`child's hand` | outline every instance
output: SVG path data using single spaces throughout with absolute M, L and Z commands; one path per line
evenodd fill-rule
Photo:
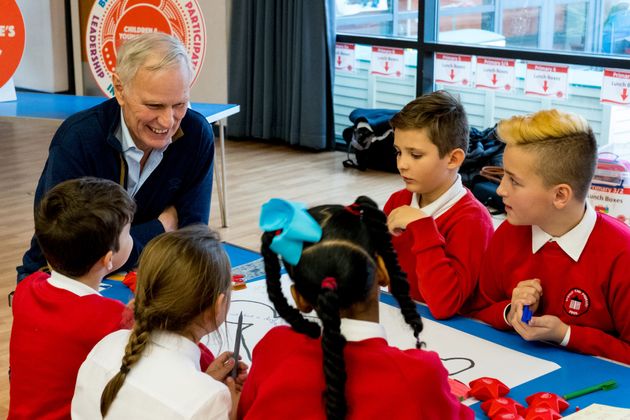
M 228 351 L 220 354 L 208 367 L 206 373 L 213 377 L 216 380 L 225 383 L 227 386 L 227 379 L 231 377 L 231 373 L 234 367 L 234 353 Z M 239 393 L 248 375 L 248 365 L 240 360 L 239 359 L 237 367 L 237 375 L 235 379 L 235 385 Z
M 527 341 L 549 341 L 557 344 L 562 342 L 569 327 L 557 317 L 552 315 L 544 315 L 540 317 L 533 317 L 528 324 L 524 323 L 517 317 L 512 320 L 512 325 L 517 333 Z
M 240 392 L 248 376 L 248 368 L 249 366 L 244 362 L 239 360 L 237 370 L 237 375 L 235 379 L 236 385 Z
M 529 305 L 531 312 L 535 313 L 539 305 L 543 290 L 539 279 L 536 278 L 519 282 L 513 290 L 511 303 L 512 307 L 508 319 L 511 319 L 511 315 L 520 307 L 522 310 L 522 305 Z
M 238 417 L 238 406 L 240 398 L 241 393 L 241 389 L 232 377 L 228 376 L 225 382 L 229 390 L 231 398 L 232 403 L 232 407 L 230 413 L 230 417 L 229 415 L 230 420 L 236 420 Z
M 408 206 L 402 206 L 393 210 L 389 215 L 387 221 L 387 225 L 390 232 L 394 235 L 399 235 L 406 229 L 408 224 L 420 219 L 428 217 L 428 215 L 418 209 Z
M 226 378 L 229 376 L 235 364 L 235 361 L 233 357 L 233 352 L 224 352 L 215 358 L 215 360 L 207 367 L 206 373 L 212 377 L 216 380 L 225 383 Z

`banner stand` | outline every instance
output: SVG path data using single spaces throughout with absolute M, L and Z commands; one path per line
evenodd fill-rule
M 0 87 L 0 102 L 16 101 L 17 99 L 13 78 L 10 78 L 4 86 Z

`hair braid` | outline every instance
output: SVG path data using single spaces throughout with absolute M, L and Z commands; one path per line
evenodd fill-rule
M 390 278 L 390 286 L 392 294 L 398 302 L 405 321 L 413 330 L 416 341 L 416 348 L 421 348 L 423 344 L 420 340 L 419 336 L 423 328 L 423 324 L 415 303 L 411 298 L 409 294 L 410 287 L 406 275 L 401 269 L 391 241 L 391 235 L 387 228 L 385 214 L 380 211 L 372 200 L 365 196 L 361 196 L 355 201 L 360 207 L 363 212 L 363 219 L 370 233 L 372 243 L 377 252 L 383 259 Z
M 324 394 L 327 418 L 330 420 L 335 419 L 345 419 L 348 410 L 345 394 L 345 387 L 347 376 L 343 351 L 347 341 L 340 331 L 339 298 L 335 290 L 323 288 L 318 296 L 316 310 L 323 325 L 323 333 L 321 343 L 323 354 L 323 368 L 325 377 L 326 387 Z
M 281 289 L 280 274 L 280 263 L 278 257 L 270 248 L 271 241 L 274 236 L 274 232 L 262 234 L 261 254 L 263 256 L 265 268 L 267 291 L 269 298 L 281 317 L 287 321 L 297 332 L 304 334 L 312 338 L 318 338 L 321 334 L 321 328 L 317 323 L 309 321 L 303 317 L 300 311 L 290 305 Z
M 133 330 L 131 332 L 119 372 L 108 382 L 101 396 L 101 403 L 100 408 L 102 417 L 105 417 L 113 401 L 121 388 L 132 365 L 138 361 L 148 342 L 149 342 L 150 334 L 146 320 L 141 318 L 136 320 Z

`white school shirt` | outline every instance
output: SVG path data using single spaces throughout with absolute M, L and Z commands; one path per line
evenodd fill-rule
M 228 387 L 200 370 L 200 351 L 196 344 L 181 335 L 169 332 L 160 331 L 151 334 L 151 342 L 145 349 L 140 360 L 132 366 L 121 388 L 109 409 L 106 419 L 228 419 L 231 408 L 231 398 Z M 120 369 L 122 357 L 130 335 L 130 330 L 119 330 L 103 338 L 91 351 L 79 370 L 72 405 L 72 419 L 100 419 L 100 401 L 102 392 L 108 382 Z
M 450 188 L 432 203 L 422 208 L 419 207 L 420 197 L 417 193 L 414 192 L 410 206 L 414 208 L 419 209 L 427 215 L 436 219 L 453 207 L 458 201 L 466 195 L 466 190 L 462 183 L 460 174 L 458 174 L 456 180 Z
M 84 283 L 73 279 L 53 270 L 51 270 L 50 276 L 47 280 L 48 283 L 54 287 L 68 291 L 76 295 L 81 297 L 93 294 L 101 295 L 99 292 L 93 289 Z
M 373 338 L 381 338 L 386 339 L 385 329 L 381 324 L 368 321 L 345 318 L 341 318 L 340 329 L 341 334 L 343 335 L 348 342 L 354 342 L 361 341 Z

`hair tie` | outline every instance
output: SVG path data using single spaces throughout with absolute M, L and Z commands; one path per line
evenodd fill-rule
M 305 242 L 312 243 L 318 242 L 321 238 L 322 234 L 322 230 L 319 224 L 308 212 L 305 205 L 300 203 L 296 203 L 281 199 L 273 198 L 263 205 L 260 216 L 259 225 L 262 230 L 266 232 L 274 232 L 274 236 L 269 247 L 272 251 L 281 256 L 285 261 L 291 265 L 295 265 L 299 262 Z
M 321 287 L 323 289 L 327 289 L 335 291 L 337 288 L 337 283 L 335 278 L 333 277 L 327 277 L 322 280 Z
M 120 366 L 120 372 L 124 374 L 128 374 L 130 371 L 130 367 L 124 364 Z
M 360 217 L 362 216 L 362 212 L 359 204 L 355 203 L 352 204 L 347 206 L 345 206 L 345 209 L 354 215 Z

